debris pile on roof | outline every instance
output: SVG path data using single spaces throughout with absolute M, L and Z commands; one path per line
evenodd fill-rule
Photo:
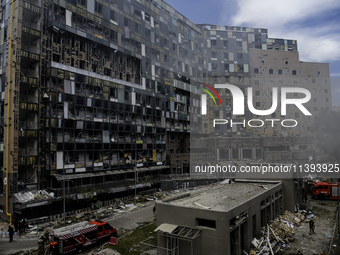
M 53 192 L 49 193 L 45 190 L 37 190 L 33 191 L 14 193 L 15 202 L 18 203 L 26 203 L 31 201 L 40 200 L 44 200 L 52 198 L 54 198 L 54 194 Z
M 309 220 L 316 217 L 309 211 L 304 210 L 300 213 L 296 213 L 285 211 L 283 215 L 281 215 L 273 221 L 271 225 L 267 225 L 262 231 L 262 236 L 259 240 L 255 238 L 253 239 L 252 244 L 254 248 L 248 253 L 252 255 L 267 254 L 275 254 L 283 247 L 290 242 L 294 241 L 295 228 L 300 226 L 303 221 Z

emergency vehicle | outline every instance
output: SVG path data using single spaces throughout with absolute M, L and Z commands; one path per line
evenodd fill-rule
M 108 240 L 111 236 L 116 237 L 117 235 L 117 230 L 106 222 L 99 220 L 96 220 L 88 222 L 86 221 L 56 229 L 51 232 L 51 237 L 50 250 L 52 254 L 66 254 L 78 252 L 80 253 L 84 247 L 101 241 L 106 239 Z
M 337 182 L 332 183 L 324 182 L 313 182 L 312 185 L 312 196 L 313 198 L 330 199 L 338 199 L 338 188 L 340 185 L 340 183 L 335 183 Z

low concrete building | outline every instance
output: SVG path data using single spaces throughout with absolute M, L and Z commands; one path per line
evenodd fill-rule
M 289 187 L 290 193 L 293 182 L 267 181 L 240 181 L 242 180 L 231 183 L 221 183 L 189 192 L 181 195 L 174 199 L 161 201 L 156 204 L 157 212 L 158 254 L 193 254 L 197 255 L 204 254 L 241 254 L 242 250 L 248 251 L 253 238 L 259 236 L 261 231 L 261 227 L 264 226 L 283 212 L 286 208 L 284 199 L 285 195 L 284 191 L 284 187 Z M 294 195 L 292 196 L 291 203 L 295 203 Z

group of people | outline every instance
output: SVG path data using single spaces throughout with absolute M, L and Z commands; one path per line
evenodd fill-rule
M 25 219 L 21 219 L 20 221 L 16 220 L 13 228 L 13 224 L 10 224 L 8 228 L 9 238 L 10 239 L 9 242 L 12 242 L 13 240 L 14 231 L 20 235 L 26 231 L 27 227 L 27 223 Z

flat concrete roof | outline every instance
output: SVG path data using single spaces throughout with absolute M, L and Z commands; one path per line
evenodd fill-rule
M 171 204 L 188 207 L 195 208 L 219 211 L 228 211 L 233 208 L 257 196 L 266 192 L 275 186 L 279 184 L 279 182 L 260 182 L 238 182 L 227 184 L 220 184 L 211 185 L 207 187 L 200 187 L 196 190 L 190 191 L 190 196 L 177 199 L 169 202 Z

